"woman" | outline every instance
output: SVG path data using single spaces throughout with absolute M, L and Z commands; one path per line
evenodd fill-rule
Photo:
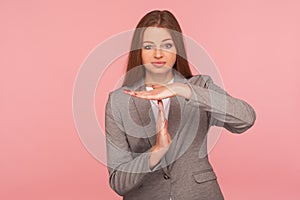
M 231 96 L 219 87 L 215 85 L 210 77 L 206 75 L 192 75 L 186 57 L 181 28 L 173 14 L 168 11 L 161 11 L 155 10 L 145 15 L 138 24 L 134 33 L 131 45 L 131 51 L 129 55 L 125 79 L 122 87 L 110 93 L 106 108 L 106 123 L 107 161 L 109 173 L 109 182 L 112 189 L 127 200 L 150 200 L 172 199 L 195 200 L 204 199 L 215 200 L 224 199 L 215 174 L 208 159 L 206 147 L 206 135 L 211 126 L 221 126 L 234 133 L 242 133 L 251 127 L 255 120 L 255 113 L 251 106 L 244 101 Z

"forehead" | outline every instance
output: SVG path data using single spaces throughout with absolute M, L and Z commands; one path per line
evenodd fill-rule
M 154 27 L 149 27 L 145 29 L 143 37 L 143 41 L 147 41 L 160 42 L 165 39 L 169 39 L 168 38 L 172 39 L 171 35 L 168 30 L 169 29 L 164 28 Z

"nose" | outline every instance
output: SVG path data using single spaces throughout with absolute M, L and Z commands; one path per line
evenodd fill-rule
M 154 57 L 158 59 L 163 57 L 163 53 L 161 49 L 159 48 L 155 48 Z

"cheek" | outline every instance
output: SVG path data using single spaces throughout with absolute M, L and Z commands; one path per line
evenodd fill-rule
M 172 64 L 174 64 L 176 61 L 176 54 L 172 53 L 169 53 L 168 56 L 168 62 Z
M 149 51 L 145 52 L 146 51 L 142 51 L 141 55 L 142 57 L 143 64 L 148 63 L 150 61 L 151 55 Z

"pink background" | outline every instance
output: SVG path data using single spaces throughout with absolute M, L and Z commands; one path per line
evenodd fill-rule
M 232 200 L 249 199 L 300 199 L 300 186 L 299 140 L 300 84 L 299 74 L 300 58 L 299 54 L 300 40 L 300 2 L 293 0 L 204 1 L 133 1 L 129 4 L 122 1 L 111 0 L 106 2 L 94 1 L 16 1 L 1 0 L 0 5 L 0 64 L 1 68 L 0 77 L 1 96 L 0 101 L 0 134 L 0 199 L 122 199 L 108 186 L 108 174 L 106 168 L 89 154 L 81 143 L 74 125 L 72 110 L 72 92 L 76 75 L 83 61 L 94 47 L 114 34 L 134 28 L 139 19 L 147 12 L 154 9 L 168 9 L 176 15 L 185 34 L 193 38 L 206 49 L 218 67 L 223 79 L 226 90 L 232 95 L 246 100 L 255 108 L 257 115 L 256 125 L 243 135 L 234 135 L 223 129 L 220 139 L 209 156 L 217 174 L 220 185 L 226 199 Z M 104 118 L 103 107 L 107 97 L 102 96 L 97 103 L 98 113 L 100 121 Z M 114 70 L 119 73 L 121 68 Z

